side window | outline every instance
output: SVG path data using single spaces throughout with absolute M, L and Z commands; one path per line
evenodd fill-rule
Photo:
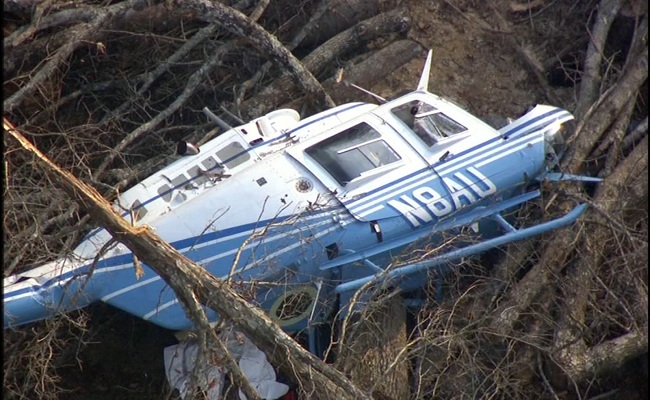
M 306 149 L 306 153 L 316 161 L 332 175 L 341 185 L 345 185 L 365 172 L 397 161 L 401 159 L 397 153 L 382 139 L 380 134 L 369 125 L 365 123 L 361 123 Z
M 136 220 L 139 220 L 143 218 L 147 214 L 148 210 L 144 207 L 140 201 L 141 200 L 137 200 L 135 201 L 134 201 L 131 207 L 131 211 L 133 209 Z
M 163 200 L 167 202 L 171 201 L 172 195 L 172 188 L 169 184 L 164 184 L 158 188 L 158 194 L 161 196 Z
M 434 107 L 420 101 L 412 101 L 391 109 L 391 111 L 394 115 L 407 125 L 426 145 L 430 147 L 434 145 L 440 138 L 436 128 L 426 119 L 419 117 L 419 114 L 429 111 L 437 111 Z
M 189 180 L 185 175 L 181 174 L 174 178 L 171 182 L 171 184 L 164 184 L 158 188 L 157 192 L 161 196 L 164 201 L 169 202 L 172 200 L 173 190 L 175 188 L 183 188 L 181 185 Z
M 221 160 L 223 160 L 224 164 L 230 169 L 231 169 L 249 160 L 251 155 L 247 152 L 245 150 L 241 144 L 237 142 L 232 142 L 225 146 L 221 149 L 216 152 L 216 156 Z

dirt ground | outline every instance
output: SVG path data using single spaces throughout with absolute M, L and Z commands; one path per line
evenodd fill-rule
M 576 88 L 568 86 L 543 86 L 529 59 L 522 55 L 527 52 L 542 65 L 548 65 L 562 52 L 570 53 L 579 33 L 583 35 L 587 28 L 587 17 L 597 4 L 592 1 L 581 1 L 472 0 L 448 1 L 418 0 L 405 0 L 401 3 L 409 12 L 412 23 L 409 37 L 434 52 L 429 88 L 431 92 L 455 101 L 479 117 L 498 115 L 506 117 L 518 116 L 529 106 L 536 103 L 548 103 L 572 110 Z M 68 400 L 87 399 L 160 399 L 170 395 L 164 375 L 163 362 L 163 347 L 176 343 L 173 333 L 101 304 L 90 308 L 92 336 L 78 339 L 86 342 L 58 372 L 62 375 L 62 387 L 72 390 L 59 398 Z M 384 97 L 416 87 L 424 60 L 424 54 L 422 59 L 415 59 L 393 73 L 381 84 L 369 89 Z M 527 9 L 528 3 L 541 5 Z
M 412 27 L 408 35 L 426 48 L 434 50 L 429 90 L 434 93 L 453 100 L 479 117 L 494 115 L 512 117 L 520 114 L 529 106 L 536 103 L 549 103 L 571 109 L 574 98 L 574 87 L 541 87 L 530 64 L 522 55 L 523 49 L 536 58 L 539 63 L 544 64 L 554 59 L 567 45 L 575 41 L 571 35 L 583 34 L 586 27 L 585 12 L 590 9 L 586 1 L 576 10 L 576 2 L 562 1 L 557 2 L 497 1 L 443 1 L 414 0 L 404 2 L 410 13 Z M 393 74 L 385 83 L 373 89 L 383 95 L 389 95 L 401 90 L 414 87 L 421 72 L 423 60 L 414 60 Z M 527 12 L 513 12 L 517 5 L 525 7 L 527 3 L 544 3 L 544 7 L 533 7 Z M 550 96 L 545 96 L 545 90 L 550 90 Z

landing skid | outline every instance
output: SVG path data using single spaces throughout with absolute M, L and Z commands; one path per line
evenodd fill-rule
M 522 202 L 538 196 L 539 192 L 535 191 L 518 196 L 494 206 L 479 211 L 480 217 L 493 220 L 501 227 L 504 233 L 497 237 L 456 249 L 424 261 L 412 263 L 389 270 L 384 270 L 378 267 L 372 269 L 378 270 L 375 274 L 339 284 L 333 289 L 338 296 L 350 298 L 353 292 L 370 283 L 377 285 L 381 283 L 395 287 L 399 287 L 401 282 L 419 273 L 432 271 L 437 273 L 438 277 L 435 282 L 438 301 L 442 301 L 442 277 L 454 267 L 449 263 L 474 256 L 503 245 L 546 233 L 550 231 L 568 226 L 577 220 L 587 208 L 587 204 L 580 204 L 563 216 L 531 227 L 518 229 L 513 226 L 501 216 L 501 211 L 494 211 L 507 209 L 514 203 Z M 373 264 L 367 257 L 377 253 L 374 248 L 364 252 L 351 252 L 323 265 L 320 269 L 326 269 L 339 267 L 346 268 L 351 262 L 362 262 L 366 264 Z M 307 332 L 310 351 L 321 358 L 328 341 L 323 335 L 331 335 L 330 325 L 325 333 L 320 327 L 311 326 Z M 405 299 L 405 305 L 410 308 L 417 308 L 422 305 L 422 301 L 418 299 Z M 347 309 L 350 304 L 341 304 L 340 310 Z M 381 245 L 392 246 L 389 242 Z
M 336 285 L 335 292 L 339 294 L 357 290 L 369 282 L 382 283 L 389 281 L 397 286 L 397 279 L 404 279 L 421 272 L 435 270 L 443 273 L 447 263 L 475 255 L 511 242 L 522 240 L 564 227 L 576 221 L 586 210 L 587 204 L 580 204 L 567 214 L 559 218 L 524 229 L 516 229 L 510 224 L 498 213 L 492 214 L 490 217 L 502 226 L 506 233 L 498 237 L 464 247 L 424 261 L 413 263 L 390 270 L 384 270 L 372 275 Z

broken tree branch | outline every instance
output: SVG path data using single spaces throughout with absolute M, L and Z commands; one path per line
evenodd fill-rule
M 59 48 L 49 61 L 25 84 L 15 93 L 3 102 L 4 112 L 10 112 L 16 109 L 25 99 L 33 94 L 46 80 L 51 78 L 52 74 L 56 71 L 63 68 L 65 63 L 73 52 L 79 47 L 92 40 L 95 33 L 112 19 L 125 13 L 132 8 L 145 4 L 148 0 L 129 0 L 101 9 L 96 9 L 96 15 L 91 22 L 80 28 L 74 35 L 73 40 L 69 40 Z
M 295 382 L 312 388 L 315 393 L 333 399 L 370 400 L 369 396 L 351 383 L 345 376 L 310 353 L 293 340 L 262 311 L 249 303 L 231 287 L 213 276 L 200 266 L 185 257 L 170 245 L 159 238 L 152 230 L 145 226 L 136 227 L 115 213 L 111 206 L 95 189 L 81 182 L 69 172 L 61 169 L 42 153 L 4 119 L 3 124 L 5 131 L 18 140 L 23 148 L 33 154 L 39 163 L 67 193 L 89 211 L 90 215 L 115 238 L 126 245 L 136 256 L 158 274 L 174 291 L 186 305 L 196 304 L 187 295 L 195 295 L 197 300 L 216 311 L 221 317 L 231 320 L 259 347 L 266 352 L 272 362 L 276 366 Z M 195 322 L 199 317 L 193 314 L 188 316 Z
M 248 17 L 240 12 L 223 4 L 206 0 L 175 0 L 175 4 L 181 7 L 191 8 L 196 11 L 201 18 L 218 23 L 231 32 L 249 41 L 258 49 L 269 56 L 279 64 L 292 76 L 307 93 L 313 96 L 324 106 L 332 107 L 336 105 L 313 75 L 272 35 Z

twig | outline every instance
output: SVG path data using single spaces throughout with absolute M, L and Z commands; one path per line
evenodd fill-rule
M 559 398 L 553 389 L 552 385 L 550 383 L 546 377 L 543 370 L 542 360 L 540 351 L 537 351 L 537 364 L 538 370 L 546 388 L 551 394 L 555 400 L 560 400 Z
M 604 393 L 591 397 L 587 400 L 602 400 L 606 398 L 610 397 L 617 393 L 618 393 L 619 389 L 614 389 Z
M 648 131 L 648 117 L 646 116 L 644 120 L 634 128 L 634 130 L 624 138 L 622 145 L 622 150 L 627 151 L 637 142 L 645 135 L 647 135 Z
M 58 49 L 49 61 L 19 90 L 4 101 L 3 105 L 5 112 L 11 112 L 23 102 L 25 98 L 30 96 L 63 65 L 73 52 L 84 43 L 84 41 L 92 40 L 94 34 L 105 24 L 113 18 L 123 14 L 134 7 L 146 3 L 147 0 L 128 0 L 121 3 L 96 11 L 97 15 L 92 22 L 83 28 L 70 40 Z
M 127 100 L 115 109 L 103 116 L 100 123 L 104 123 L 109 120 L 119 115 L 129 107 L 136 99 L 140 98 L 163 73 L 168 70 L 171 65 L 179 61 L 184 57 L 197 45 L 215 33 L 218 27 L 216 24 L 210 24 L 200 30 L 187 41 L 173 54 L 163 62 L 159 64 L 154 70 L 149 72 L 144 75 L 144 81 L 135 93 L 127 97 Z
M 223 55 L 235 48 L 235 43 L 229 43 L 218 48 L 209 60 L 204 65 L 191 75 L 182 93 L 165 109 L 159 113 L 151 120 L 141 125 L 130 133 L 107 155 L 102 163 L 94 172 L 94 179 L 98 180 L 99 178 L 116 157 L 119 154 L 134 141 L 152 130 L 159 124 L 181 107 L 194 93 L 199 86 L 204 82 L 204 78 L 215 68 L 222 63 Z

